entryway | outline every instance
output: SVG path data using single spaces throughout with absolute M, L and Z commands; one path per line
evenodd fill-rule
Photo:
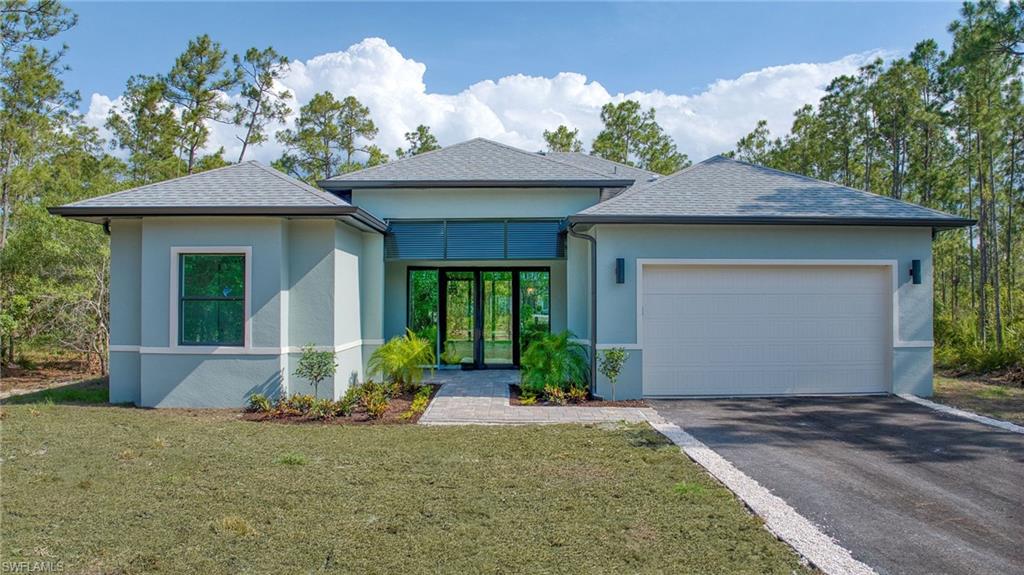
M 488 368 L 513 368 L 519 365 L 522 351 L 533 338 L 550 331 L 550 272 L 548 268 L 409 268 L 409 293 L 408 325 L 416 333 L 434 342 L 439 365 L 481 369 Z

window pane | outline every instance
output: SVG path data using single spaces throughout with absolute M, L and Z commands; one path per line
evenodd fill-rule
M 520 276 L 520 350 L 525 353 L 530 343 L 542 335 L 547 334 L 550 330 L 550 275 L 548 271 L 522 271 Z
M 244 315 L 244 301 L 183 300 L 182 308 L 181 344 L 230 345 L 243 345 Z
M 409 327 L 418 335 L 431 341 L 432 348 L 438 353 L 438 270 L 412 270 L 409 274 Z
M 206 254 L 183 254 L 181 259 L 182 273 L 182 296 L 190 297 L 244 298 L 245 259 L 244 255 Z

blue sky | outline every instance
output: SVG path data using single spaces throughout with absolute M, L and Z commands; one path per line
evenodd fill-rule
M 486 3 L 482 4 L 312 3 L 70 3 L 80 18 L 78 26 L 61 38 L 69 45 L 67 85 L 82 92 L 84 111 L 94 105 L 93 93 L 115 100 L 132 73 L 164 73 L 190 38 L 206 32 L 232 52 L 271 45 L 290 58 L 305 62 L 319 55 L 343 52 L 367 38 L 380 38 L 401 57 L 426 66 L 420 77 L 426 95 L 458 96 L 478 82 L 517 75 L 551 79 L 561 72 L 579 73 L 606 91 L 609 98 L 638 92 L 653 95 L 650 104 L 661 110 L 657 93 L 690 98 L 708 91 L 709 84 L 780 66 L 829 63 L 879 50 L 892 54 L 906 53 L 921 39 L 932 37 L 948 45 L 947 26 L 958 13 L 959 3 L 830 3 L 674 3 L 592 4 Z M 450 138 L 484 134 L 518 145 L 532 144 L 539 136 L 533 128 L 447 129 L 439 124 L 439 135 Z M 385 144 L 391 144 L 414 119 L 407 117 L 382 131 Z M 575 117 L 556 103 L 546 102 L 544 110 L 568 121 Z M 730 132 L 704 146 L 693 144 L 694 152 L 707 153 L 734 135 Z M 331 90 L 362 95 L 361 89 L 339 79 Z M 806 91 L 791 95 L 794 109 L 816 95 Z M 487 103 L 503 125 L 512 122 L 506 110 Z M 784 117 L 767 103 L 754 100 L 750 106 L 766 105 L 765 117 Z M 847 73 L 855 61 L 826 69 Z M 582 119 L 575 122 L 585 135 L 590 129 Z M 828 81 L 815 75 L 818 88 Z M 94 109 L 96 117 L 104 111 L 102 104 Z M 305 96 L 296 89 L 300 105 Z M 750 89 L 766 89 L 757 82 Z

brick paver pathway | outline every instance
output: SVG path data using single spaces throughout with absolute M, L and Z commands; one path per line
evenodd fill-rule
M 429 425 L 456 425 L 460 424 L 499 425 L 557 423 L 588 423 L 625 421 L 658 423 L 663 421 L 652 408 L 604 407 L 512 406 L 509 402 L 508 384 L 518 382 L 518 372 L 511 370 L 486 370 L 472 371 L 442 370 L 425 378 L 426 382 L 443 384 L 418 423 Z

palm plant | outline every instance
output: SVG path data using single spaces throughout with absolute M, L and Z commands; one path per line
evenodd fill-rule
M 415 387 L 422 381 L 424 374 L 424 366 L 428 366 L 432 369 L 435 359 L 433 344 L 430 340 L 419 336 L 407 328 L 406 335 L 393 338 L 374 351 L 368 362 L 368 369 L 371 374 L 378 374 L 387 381 L 405 388 Z
M 573 341 L 573 334 L 567 330 L 557 334 L 546 334 L 535 339 L 522 355 L 521 362 L 521 388 L 524 392 L 540 395 L 544 393 L 545 387 L 553 386 L 563 390 L 586 387 L 589 370 L 587 355 L 583 346 Z

